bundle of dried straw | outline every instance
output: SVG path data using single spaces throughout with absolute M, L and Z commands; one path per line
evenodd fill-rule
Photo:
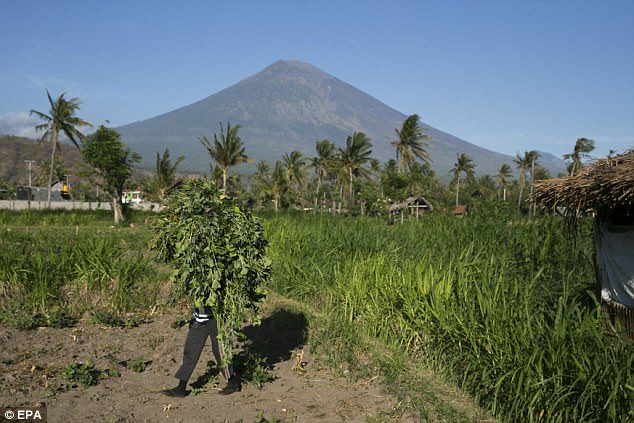
M 595 212 L 599 213 L 603 211 L 621 207 L 631 208 L 634 201 L 634 149 L 631 149 L 622 154 L 601 159 L 584 168 L 577 175 L 536 182 L 531 201 L 547 210 L 554 210 L 558 207 L 565 207 L 567 216 L 578 216 L 585 213 Z

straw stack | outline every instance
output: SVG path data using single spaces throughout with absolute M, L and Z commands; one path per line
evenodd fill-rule
M 590 212 L 600 213 L 607 210 L 624 207 L 630 209 L 634 201 L 634 149 L 631 149 L 622 154 L 601 159 L 584 168 L 577 175 L 536 182 L 531 201 L 545 209 L 554 211 L 558 207 L 565 207 L 567 217 L 576 217 Z

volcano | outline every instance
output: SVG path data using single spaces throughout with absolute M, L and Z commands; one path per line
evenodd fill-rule
M 329 139 L 339 146 L 345 145 L 346 137 L 356 131 L 366 132 L 373 144 L 373 156 L 382 162 L 395 157 L 395 151 L 389 141 L 394 135 L 394 129 L 401 125 L 406 116 L 366 93 L 308 63 L 279 60 L 261 71 L 223 90 L 194 103 L 146 120 L 135 122 L 118 128 L 125 143 L 142 156 L 142 166 L 153 167 L 156 153 L 168 148 L 172 157 L 185 156 L 184 169 L 207 172 L 209 168 L 209 156 L 197 138 L 203 135 L 210 137 L 212 131 L 219 132 L 219 122 L 242 125 L 239 133 L 246 147 L 246 154 L 256 160 L 266 160 L 272 163 L 290 151 L 297 150 L 308 156 L 314 156 L 316 140 Z M 496 174 L 503 163 L 512 164 L 512 157 L 480 147 L 424 123 L 431 138 L 427 147 L 432 159 L 432 167 L 441 179 L 446 179 L 458 153 L 466 153 L 472 157 L 476 165 L 476 174 Z M 553 173 L 566 172 L 563 162 L 551 155 L 544 155 L 544 163 Z

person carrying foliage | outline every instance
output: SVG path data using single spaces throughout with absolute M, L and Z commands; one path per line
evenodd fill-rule
M 222 374 L 227 380 L 227 386 L 220 392 L 226 394 L 240 389 L 240 379 L 234 374 L 231 362 L 235 345 L 243 323 L 248 320 L 255 324 L 259 323 L 258 308 L 265 294 L 265 284 L 269 280 L 271 262 L 264 252 L 267 246 L 260 223 L 250 212 L 237 206 L 232 198 L 222 195 L 211 180 L 203 178 L 181 181 L 169 190 L 167 201 L 152 227 L 155 233 L 153 245 L 162 259 L 174 268 L 171 278 L 175 285 L 177 295 L 188 297 L 194 307 L 185 344 L 182 364 L 174 376 L 180 381 L 177 387 L 161 391 L 168 396 L 183 397 L 187 395 L 186 387 L 208 337 L 210 337 L 216 364 L 222 368 Z

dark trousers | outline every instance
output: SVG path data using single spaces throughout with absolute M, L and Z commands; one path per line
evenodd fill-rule
M 208 337 L 211 339 L 212 350 L 215 358 L 216 364 L 220 365 L 222 361 L 222 351 L 220 350 L 217 338 L 218 334 L 216 319 L 211 319 L 202 323 L 196 322 L 193 318 L 189 325 L 189 329 L 185 343 L 182 363 L 174 376 L 180 380 L 188 381 L 195 368 Z M 227 380 L 234 375 L 232 366 L 230 365 L 222 370 L 223 375 Z

